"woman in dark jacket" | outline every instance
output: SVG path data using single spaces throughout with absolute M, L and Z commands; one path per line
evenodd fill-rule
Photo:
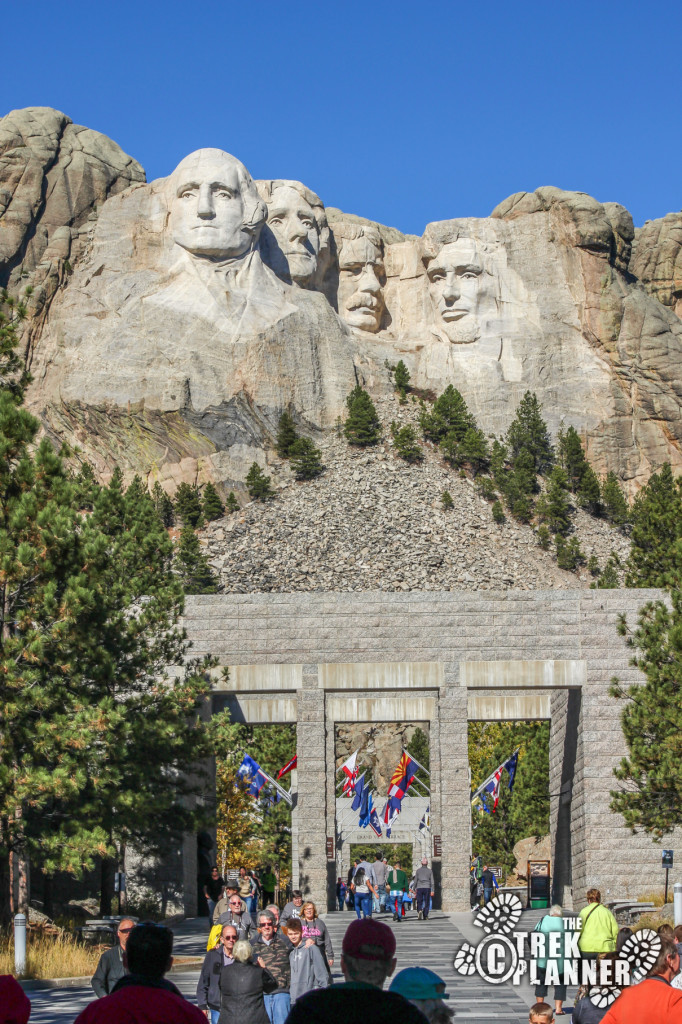
M 221 1004 L 219 1024 L 270 1024 L 264 1002 L 264 993 L 272 993 L 278 988 L 278 983 L 265 967 L 261 958 L 257 965 L 251 962 L 253 950 L 249 942 L 242 940 L 235 944 L 233 952 L 234 964 L 222 968 L 220 976 L 220 986 Z

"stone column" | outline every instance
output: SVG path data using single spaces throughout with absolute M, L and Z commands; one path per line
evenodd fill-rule
M 321 907 L 327 905 L 326 812 L 326 740 L 325 695 L 318 682 L 318 670 L 316 665 L 304 665 L 302 671 L 302 688 L 298 691 L 297 706 L 297 781 L 298 787 L 296 812 L 293 825 L 297 833 L 298 887 Z
M 471 851 L 471 831 L 470 794 L 467 735 L 467 689 L 460 685 L 458 662 L 444 665 L 444 685 L 440 691 L 438 703 L 440 780 L 440 807 L 433 819 L 432 836 L 441 835 L 442 855 L 440 863 L 442 909 L 446 911 L 464 911 L 470 908 L 469 885 L 469 871 Z M 438 879 L 439 861 L 434 857 L 434 877 Z M 431 764 L 435 765 L 437 758 L 431 753 Z M 435 829 L 440 817 L 440 833 Z
M 573 794 L 576 760 L 581 697 L 580 691 L 567 689 L 554 692 L 551 698 L 551 719 L 549 753 L 550 830 L 551 842 L 552 902 L 560 904 L 566 912 L 573 909 L 573 856 L 576 839 L 574 832 Z
M 433 835 L 442 835 L 441 792 L 441 769 L 440 720 L 439 694 L 435 693 L 434 698 L 436 712 L 429 725 L 429 761 L 430 783 L 430 831 L 426 832 L 422 855 L 426 855 L 433 870 L 435 887 L 434 906 L 438 908 L 443 908 L 443 883 L 441 871 L 442 861 L 433 861 Z

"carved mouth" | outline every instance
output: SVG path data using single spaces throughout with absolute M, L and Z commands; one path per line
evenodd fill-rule
M 376 311 L 379 306 L 378 300 L 372 296 L 368 296 L 353 300 L 348 306 L 349 311 Z
M 459 320 L 470 313 L 470 311 L 466 309 L 456 309 L 446 309 L 441 312 L 441 318 L 447 322 L 451 322 Z

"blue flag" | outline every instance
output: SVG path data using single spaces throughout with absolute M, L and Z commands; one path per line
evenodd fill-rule
M 364 786 L 359 818 L 359 827 L 366 828 L 370 821 L 370 819 L 373 809 L 373 802 L 371 793 L 369 787 L 365 787 Z
M 365 787 L 364 784 L 364 772 L 355 782 L 354 795 L 351 807 L 352 810 L 359 810 L 361 806 Z
M 518 761 L 518 750 L 512 756 L 505 764 L 504 766 L 508 772 L 509 778 L 508 786 L 510 793 L 513 789 Z
M 376 808 L 372 808 L 370 815 L 369 824 L 372 829 L 377 837 L 382 837 L 382 831 L 378 815 Z
M 248 792 L 254 797 L 258 797 L 267 780 L 259 764 L 252 758 L 248 755 L 245 755 L 237 771 L 237 776 L 247 787 Z

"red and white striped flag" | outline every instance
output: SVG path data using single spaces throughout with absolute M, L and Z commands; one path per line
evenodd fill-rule
M 357 778 L 357 768 L 356 763 L 358 751 L 357 749 L 341 767 L 346 777 L 343 783 L 343 793 L 348 795 L 354 791 Z
M 278 779 L 289 773 L 297 767 L 297 755 L 295 755 L 278 771 L 276 778 Z

